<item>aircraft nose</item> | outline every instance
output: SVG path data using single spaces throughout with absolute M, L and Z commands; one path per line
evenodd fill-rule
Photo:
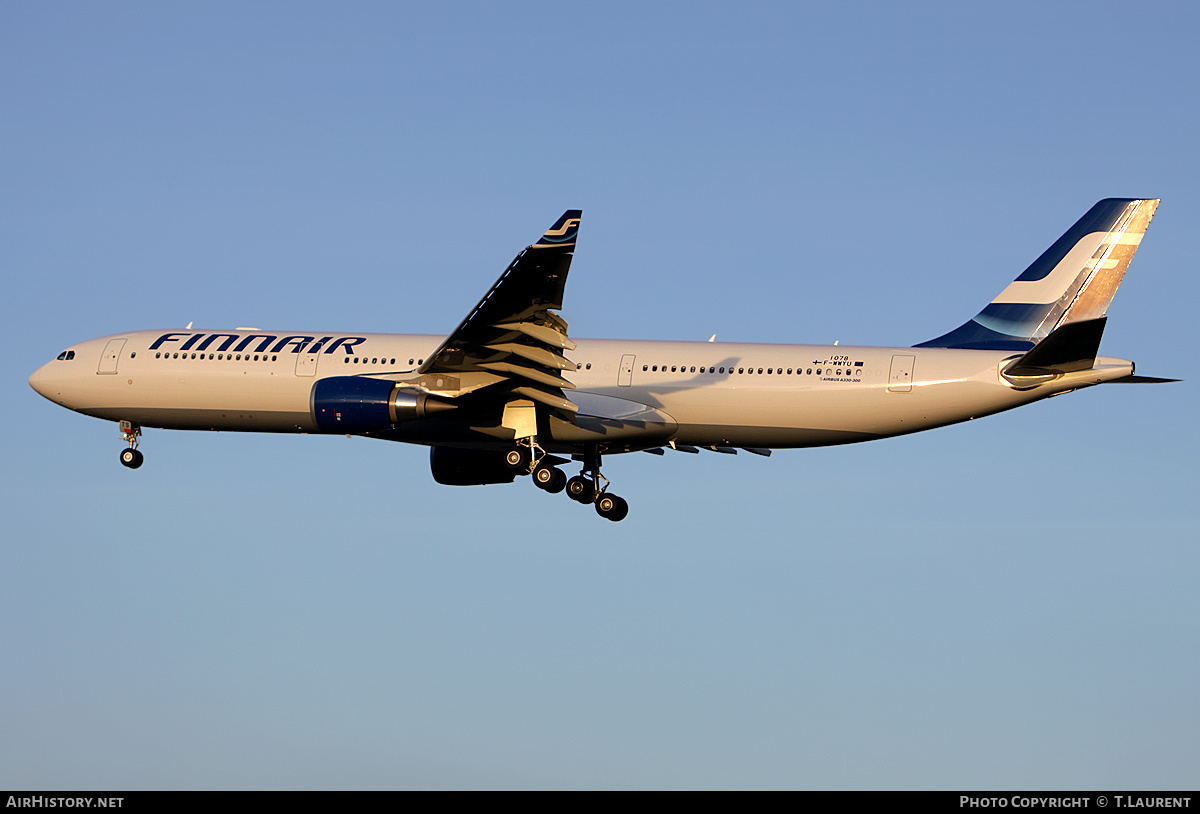
M 48 390 L 48 376 L 45 364 L 36 370 L 29 378 L 29 384 L 34 390 L 44 397 L 48 397 L 47 388 Z
M 60 376 L 56 375 L 56 371 L 52 369 L 53 362 L 40 366 L 29 378 L 29 384 L 34 390 L 44 397 L 57 403 L 61 403 L 62 397 Z

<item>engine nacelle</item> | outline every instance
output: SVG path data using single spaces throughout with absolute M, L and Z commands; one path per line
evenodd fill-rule
M 313 386 L 311 399 L 313 416 L 321 432 L 342 433 L 355 433 L 386 430 L 400 423 L 425 418 L 433 413 L 454 409 L 454 405 L 434 399 L 422 392 L 405 388 L 391 381 L 366 377 L 349 376 L 320 379 Z
M 513 482 L 517 474 L 505 462 L 505 455 L 503 451 L 477 450 L 441 447 L 432 447 L 430 457 L 431 471 L 436 482 L 445 485 L 480 485 Z

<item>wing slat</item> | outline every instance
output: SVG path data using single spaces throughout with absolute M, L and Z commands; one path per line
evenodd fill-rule
M 511 374 L 517 378 L 524 379 L 562 389 L 575 389 L 574 384 L 553 373 L 524 365 L 520 365 L 508 362 L 481 362 L 476 365 L 483 369 L 491 371 Z
M 547 368 L 561 370 L 573 370 L 577 367 L 562 356 L 546 349 L 514 342 L 506 342 L 488 345 L 490 349 L 518 356 Z
M 538 388 L 529 386 L 519 386 L 513 388 L 511 392 L 515 395 L 524 397 L 569 414 L 573 416 L 578 411 L 579 407 L 566 398 Z

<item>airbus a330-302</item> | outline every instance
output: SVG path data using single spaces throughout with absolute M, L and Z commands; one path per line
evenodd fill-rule
M 770 454 L 770 450 L 861 442 L 949 425 L 1101 383 L 1169 381 L 1134 375 L 1134 362 L 1097 355 L 1108 308 L 1159 202 L 1148 199 L 1101 200 L 979 313 L 954 331 L 910 348 L 575 339 L 559 314 L 582 213 L 569 209 L 537 242 L 520 252 L 478 304 L 448 336 L 293 331 L 168 329 L 122 333 L 77 343 L 37 370 L 28 381 L 37 392 L 67 409 L 119 423 L 125 444 L 119 460 L 133 470 L 144 463 L 138 443 L 143 428 L 345 434 L 430 446 L 433 478 L 447 485 L 507 484 L 524 475 L 548 493 L 563 492 L 613 521 L 626 517 L 629 507 L 601 473 L 602 456 L 639 450 Z M 570 478 L 561 468 L 574 460 L 581 468 Z

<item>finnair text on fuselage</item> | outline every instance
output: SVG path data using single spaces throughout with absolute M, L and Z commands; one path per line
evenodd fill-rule
M 354 347 L 365 342 L 367 337 L 355 336 L 336 336 L 294 335 L 280 336 L 275 334 L 253 333 L 244 336 L 239 333 L 184 333 L 173 332 L 162 334 L 149 346 L 149 350 L 205 352 L 211 348 L 216 352 L 283 353 L 289 348 L 291 353 L 319 353 L 332 354 L 340 347 L 349 355 L 354 355 Z M 257 340 L 258 344 L 253 348 L 249 348 Z

